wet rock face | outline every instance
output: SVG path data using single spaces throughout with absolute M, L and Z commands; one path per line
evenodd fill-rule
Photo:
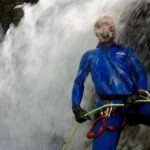
M 141 3 L 137 4 L 135 4 L 135 8 L 128 14 L 128 20 L 125 27 L 124 32 L 125 37 L 124 41 L 130 45 L 132 45 L 136 50 L 141 59 L 142 63 L 143 63 L 145 68 L 148 74 L 149 72 L 150 74 L 150 41 L 149 43 L 150 39 L 150 2 L 146 1 L 142 1 Z
M 123 32 L 124 37 L 123 39 L 124 41 L 123 42 L 128 44 L 135 48 L 141 60 L 144 65 L 145 69 L 149 77 L 150 71 L 150 24 L 150 2 L 149 2 L 145 0 L 137 4 L 134 4 L 134 8 L 132 5 L 132 8 L 130 12 L 127 17 L 127 22 Z M 123 131 L 121 135 L 120 142 L 119 140 L 118 150 L 149 150 L 150 148 L 150 137 L 149 139 L 150 131 L 150 127 L 144 126 L 145 125 L 139 126 L 141 125 L 134 127 L 126 127 Z
M 0 0 L 0 21 L 2 22 L 2 26 L 4 30 L 5 33 L 9 27 L 10 24 L 13 23 L 16 25 L 17 25 L 20 20 L 20 19 L 23 15 L 23 11 L 20 9 L 15 9 L 13 8 L 17 5 L 23 4 L 24 2 L 29 3 L 35 3 L 39 0 Z

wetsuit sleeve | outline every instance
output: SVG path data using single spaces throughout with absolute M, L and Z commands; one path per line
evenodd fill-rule
M 144 89 L 142 90 L 147 90 L 147 76 L 143 66 L 140 61 L 137 55 L 134 51 L 133 49 L 129 49 L 129 54 L 130 68 L 133 72 L 134 78 L 135 78 L 136 86 L 137 89 L 135 90 Z
M 74 81 L 72 92 L 72 106 L 80 105 L 83 95 L 84 89 L 84 83 L 88 74 L 90 70 L 89 63 L 88 52 L 86 52 L 82 57 L 80 63 L 78 71 L 76 77 Z

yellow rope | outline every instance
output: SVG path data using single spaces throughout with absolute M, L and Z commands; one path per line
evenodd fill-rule
M 126 105 L 124 104 L 106 104 L 98 108 L 94 109 L 90 111 L 84 115 L 85 117 L 91 115 L 104 108 L 109 107 L 123 107 Z M 76 123 L 75 126 L 70 134 L 70 135 L 63 146 L 62 146 L 61 150 L 65 150 L 66 148 L 71 142 L 74 137 L 75 133 L 76 133 L 80 126 L 80 124 L 78 123 Z M 150 99 L 146 99 L 148 100 L 136 100 L 135 103 L 149 103 L 150 101 Z
M 78 124 L 80 123 L 76 123 L 75 126 L 70 134 L 70 135 L 67 140 L 65 144 L 63 146 L 61 150 L 65 150 L 65 149 L 71 142 L 74 136 L 80 125 Z

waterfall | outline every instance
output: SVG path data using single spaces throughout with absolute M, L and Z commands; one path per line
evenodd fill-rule
M 79 63 L 81 55 L 88 50 L 96 47 L 97 41 L 93 31 L 93 26 L 99 15 L 107 14 L 113 17 L 117 28 L 117 38 L 119 38 L 128 21 L 126 19 L 122 20 L 122 15 L 127 16 L 131 10 L 130 6 L 134 6 L 134 2 L 139 3 L 139 0 L 98 0 L 88 1 L 82 0 L 78 1 L 74 0 L 40 0 L 36 5 L 26 4 L 22 6 L 25 15 L 23 16 L 17 28 L 12 24 L 9 29 L 2 44 L 0 46 L 0 128 L 0 150 L 60 150 L 62 144 L 64 143 L 74 124 L 74 117 L 71 108 L 71 94 L 72 86 Z M 68 149 L 71 150 L 90 150 L 91 142 L 87 140 L 85 136 L 86 132 L 89 127 L 89 123 L 84 123 L 80 128 L 74 139 Z M 88 105 L 92 102 L 93 84 L 89 76 L 85 86 L 85 92 L 82 105 L 88 110 Z M 140 147 L 142 147 L 142 143 L 135 143 Z M 124 14 L 125 11 L 127 15 Z

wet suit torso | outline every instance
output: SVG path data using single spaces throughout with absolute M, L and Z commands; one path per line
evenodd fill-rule
M 108 48 L 104 50 L 104 46 L 99 44 L 96 49 L 90 50 L 84 53 L 81 59 L 80 65 L 74 82 L 72 93 L 72 105 L 80 105 L 82 99 L 84 88 L 84 83 L 89 72 L 91 73 L 91 76 L 95 86 L 95 90 L 97 95 L 106 94 L 127 94 L 131 92 L 135 91 L 139 89 L 143 89 L 146 90 L 147 88 L 147 79 L 145 71 L 133 49 L 128 47 L 123 47 L 119 46 L 114 43 L 110 43 L 106 48 Z

